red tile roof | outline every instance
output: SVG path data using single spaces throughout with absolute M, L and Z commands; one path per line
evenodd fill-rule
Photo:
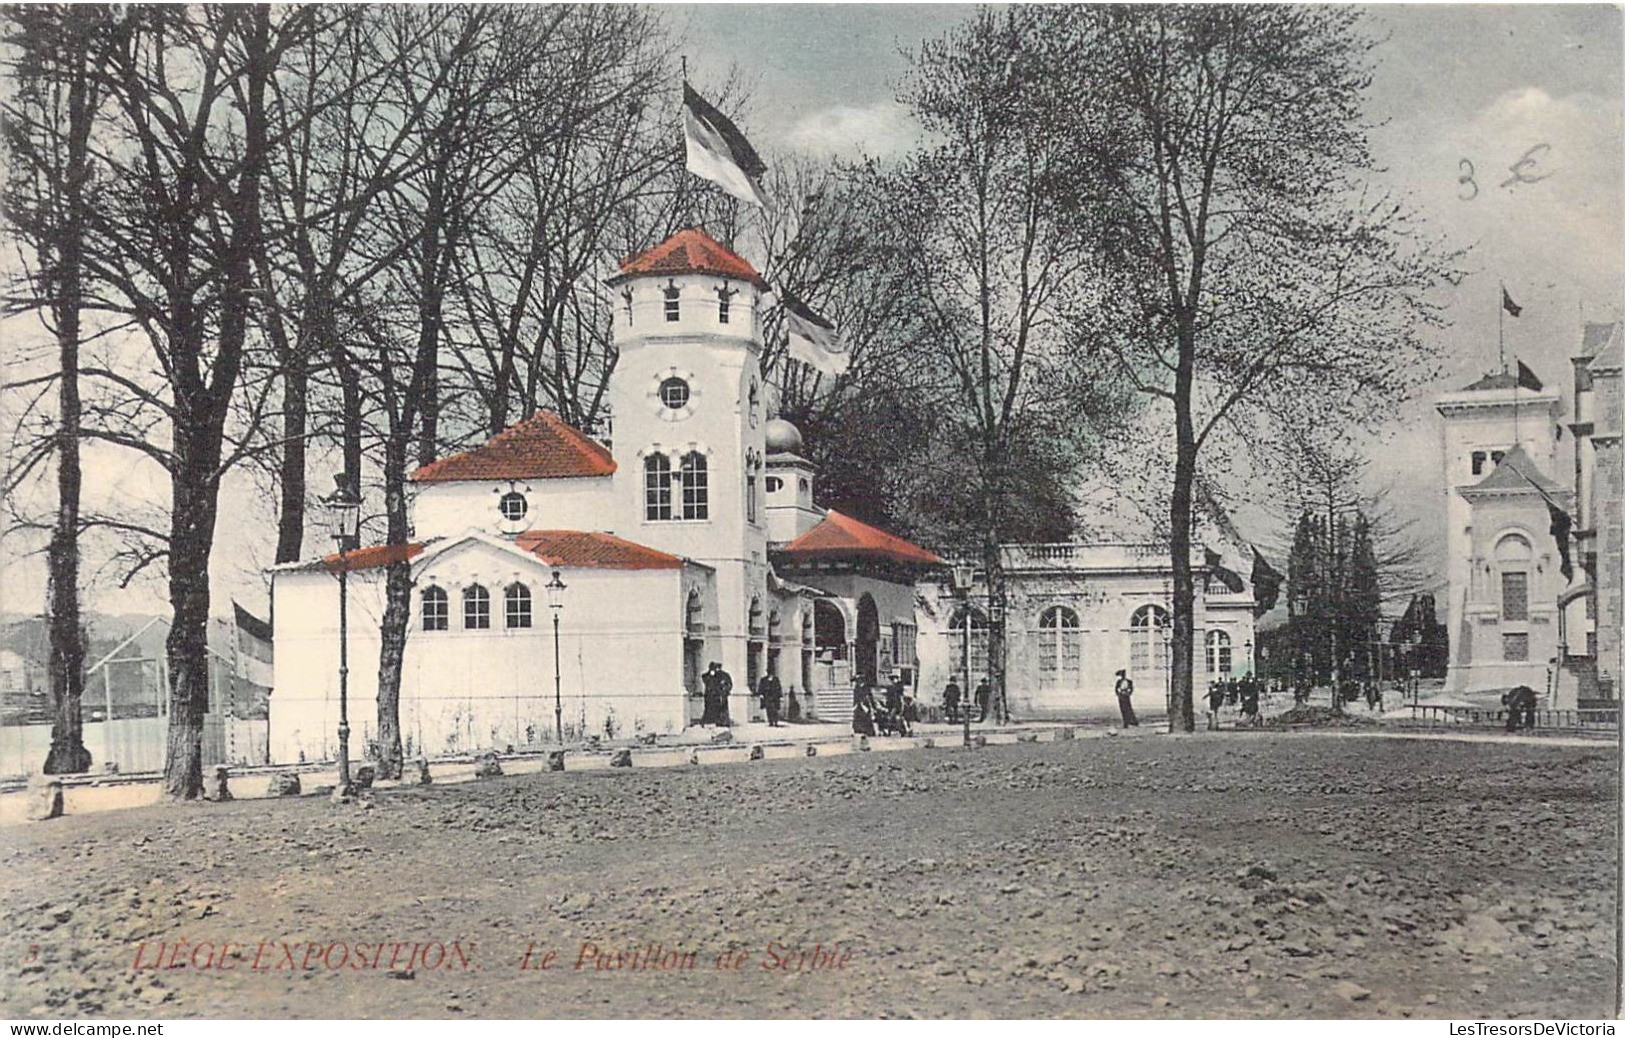
M 541 410 L 532 416 L 499 432 L 480 447 L 443 458 L 417 469 L 409 478 L 418 483 L 515 479 L 532 479 L 605 476 L 615 472 L 616 464 L 608 450 L 549 411 Z
M 934 553 L 870 525 L 831 510 L 819 524 L 793 540 L 780 550 L 785 554 L 804 559 L 866 557 L 920 565 L 941 565 L 944 561 Z
M 516 544 L 551 565 L 568 568 L 590 568 L 636 570 L 681 568 L 683 560 L 679 557 L 605 533 L 561 530 L 530 530 L 517 535 Z
M 622 261 L 619 273 L 609 280 L 612 285 L 631 276 L 700 273 L 733 278 L 750 282 L 765 290 L 768 286 L 759 273 L 745 260 L 697 228 L 689 228 L 679 232 L 650 250 Z
M 426 543 L 414 542 L 400 545 L 380 545 L 354 549 L 341 555 L 336 553 L 323 557 L 318 564 L 332 573 L 347 572 L 385 567 L 392 563 L 411 559 L 422 553 Z

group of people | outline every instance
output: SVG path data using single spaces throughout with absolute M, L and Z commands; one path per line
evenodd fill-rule
M 719 662 L 711 661 L 702 677 L 704 709 L 699 725 L 726 727 L 732 726 L 727 702 L 733 689 L 733 680 Z M 754 693 L 763 706 L 770 727 L 783 727 L 784 688 L 777 675 L 769 671 L 759 679 Z M 796 721 L 799 713 L 797 700 L 792 689 L 789 698 L 789 721 Z
M 1240 707 L 1243 725 L 1256 725 L 1260 723 L 1259 703 L 1261 694 L 1266 690 L 1265 683 L 1254 675 L 1248 674 L 1239 679 L 1228 678 L 1212 681 L 1209 686 L 1208 695 L 1209 704 L 1208 725 L 1210 729 L 1217 729 L 1221 708 L 1227 705 Z
M 946 717 L 949 723 L 957 724 L 962 722 L 961 708 L 962 704 L 967 714 L 973 709 L 978 711 L 977 723 L 985 722 L 991 705 L 992 697 L 991 686 L 987 678 L 983 677 L 975 688 L 973 702 L 963 702 L 964 698 L 962 690 L 954 679 L 950 678 L 944 690 L 943 699 Z
M 893 672 L 884 688 L 883 702 L 877 701 L 873 686 L 860 675 L 854 682 L 853 733 L 859 735 L 891 735 L 910 736 L 919 719 L 917 705 L 900 673 Z

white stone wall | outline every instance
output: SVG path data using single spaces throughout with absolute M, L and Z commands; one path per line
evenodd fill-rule
M 555 724 L 554 651 L 552 619 L 543 587 L 552 571 L 538 562 L 527 571 L 504 553 L 482 546 L 419 567 L 402 681 L 401 722 L 412 753 L 435 754 L 551 742 Z M 635 570 L 563 569 L 562 578 L 569 587 L 560 616 L 559 671 L 566 738 L 581 733 L 677 732 L 685 726 L 686 703 L 682 665 L 686 586 L 699 586 L 712 598 L 709 577 L 691 567 L 686 570 Z M 338 579 L 320 570 L 277 572 L 272 588 L 277 626 L 276 685 L 271 697 L 270 740 L 273 761 L 329 759 L 335 752 L 338 721 Z M 359 759 L 376 730 L 378 627 L 384 607 L 381 569 L 349 575 L 349 695 L 352 757 Z M 502 590 L 516 570 L 532 590 L 532 628 L 508 629 L 504 624 Z M 462 630 L 460 589 L 476 578 L 493 594 L 490 630 Z M 421 621 L 421 592 L 430 571 L 449 594 L 449 630 L 424 632 Z
M 598 477 L 509 481 L 464 481 L 418 485 L 413 506 L 413 536 L 419 540 L 440 536 L 455 536 L 471 530 L 510 536 L 526 530 L 581 530 L 613 532 L 614 477 Z M 516 524 L 504 520 L 498 509 L 499 498 L 511 490 L 524 494 L 528 504 L 526 516 Z
M 1119 713 L 1114 691 L 1116 669 L 1132 670 L 1133 613 L 1149 603 L 1171 612 L 1171 577 L 1165 561 L 1156 558 L 1151 550 L 1119 545 L 1066 545 L 1039 570 L 1007 569 L 1007 693 L 1012 716 L 1018 719 L 1077 719 L 1115 717 Z M 920 649 L 923 690 L 928 701 L 940 706 L 942 690 L 950 677 L 962 683 L 963 661 L 955 656 L 956 632 L 947 628 L 960 603 L 942 583 L 921 584 Z M 1256 641 L 1251 594 L 1206 596 L 1198 586 L 1196 605 L 1195 695 L 1204 696 L 1207 686 L 1205 647 L 1207 629 L 1224 629 L 1233 639 L 1234 677 L 1244 673 L 1245 645 Z M 1078 616 L 1081 665 L 1074 678 L 1061 668 L 1053 681 L 1044 681 L 1040 671 L 1040 639 L 1046 636 L 1040 617 L 1054 605 L 1071 609 Z M 1168 671 L 1158 669 L 1136 675 L 1135 703 L 1140 713 L 1161 714 L 1166 706 Z M 985 590 L 973 590 L 972 605 L 985 612 Z

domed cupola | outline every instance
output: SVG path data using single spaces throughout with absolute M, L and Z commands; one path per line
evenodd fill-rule
M 803 448 L 803 438 L 795 425 L 782 418 L 773 418 L 767 422 L 764 430 L 766 451 L 768 455 L 783 454 L 800 454 Z

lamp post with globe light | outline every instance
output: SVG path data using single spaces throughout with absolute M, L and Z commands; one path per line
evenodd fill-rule
M 336 490 L 323 501 L 328 509 L 332 533 L 339 549 L 336 562 L 339 584 L 339 687 L 338 778 L 334 793 L 336 797 L 349 796 L 352 792 L 349 753 L 349 727 L 347 709 L 347 573 L 351 563 L 346 553 L 353 549 L 359 523 L 360 499 L 349 487 L 345 475 L 335 476 Z
M 961 701 L 963 732 L 963 745 L 968 748 L 971 744 L 970 717 L 972 700 L 971 647 L 971 633 L 972 629 L 970 599 L 974 578 L 974 565 L 962 562 L 952 566 L 951 577 L 953 593 L 960 599 L 963 618 L 963 657 L 964 683 Z
M 554 641 L 555 671 L 555 708 L 556 738 L 559 745 L 563 746 L 560 638 L 560 618 L 563 606 L 563 595 L 568 586 L 562 582 L 559 570 L 555 569 L 552 573 L 551 579 L 545 587 L 552 616 Z

